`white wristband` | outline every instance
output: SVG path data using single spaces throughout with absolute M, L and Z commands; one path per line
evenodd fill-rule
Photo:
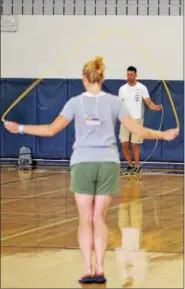
M 24 134 L 24 125 L 19 125 L 18 131 L 20 134 Z

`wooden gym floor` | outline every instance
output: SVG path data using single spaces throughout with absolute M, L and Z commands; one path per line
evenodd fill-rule
M 81 288 L 77 281 L 82 271 L 81 255 L 79 251 L 76 237 L 78 221 L 77 212 L 72 194 L 69 189 L 69 173 L 55 170 L 39 169 L 31 172 L 12 170 L 1 170 L 1 254 L 1 288 Z M 109 230 L 109 249 L 106 255 L 105 270 L 108 281 L 107 286 L 86 286 L 90 288 L 119 288 L 124 287 L 161 288 L 183 288 L 183 262 L 184 210 L 184 204 L 183 175 L 177 174 L 147 174 L 137 178 L 121 178 L 121 192 L 115 199 L 109 211 L 107 219 Z M 136 271 L 126 268 L 125 262 L 126 258 L 130 260 L 131 268 L 136 268 Z M 125 280 L 122 272 L 127 272 L 131 278 Z

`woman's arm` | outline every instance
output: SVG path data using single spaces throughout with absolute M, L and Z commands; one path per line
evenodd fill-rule
M 10 122 L 6 121 L 4 125 L 6 129 L 10 132 L 15 134 L 18 133 L 23 133 L 38 136 L 45 137 L 43 136 L 50 137 L 51 137 L 55 135 L 69 125 L 69 124 L 74 118 L 74 106 L 73 104 L 75 100 L 75 98 L 71 98 L 65 105 L 62 111 L 51 124 L 45 125 L 20 125 L 14 122 Z
M 23 133 L 31 135 L 39 136 L 44 137 L 51 137 L 55 135 L 69 125 L 70 121 L 68 119 L 61 115 L 59 115 L 51 124 L 45 125 L 27 125 L 23 126 Z M 19 130 L 20 126 L 18 123 L 12 122 L 7 122 L 9 121 L 5 122 L 5 128 L 10 132 L 16 134 L 20 132 Z
M 166 130 L 167 131 L 161 131 L 153 130 L 148 128 L 142 127 L 133 119 L 128 115 L 126 115 L 121 119 L 121 123 L 130 131 L 134 134 L 143 139 L 160 139 L 167 140 L 169 141 L 174 139 L 178 136 L 179 132 L 179 128 Z

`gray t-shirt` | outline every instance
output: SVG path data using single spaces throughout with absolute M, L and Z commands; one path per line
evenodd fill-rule
M 65 105 L 63 109 L 60 114 L 66 118 L 71 122 L 74 118 L 75 126 L 75 142 L 73 148 L 73 153 L 71 159 L 71 166 L 78 163 L 87 162 L 113 162 L 120 163 L 119 155 L 116 143 L 115 128 L 117 120 L 121 120 L 128 112 L 121 102 L 118 97 L 113 95 L 102 92 L 97 96 L 93 96 L 87 92 L 86 92 L 78 96 L 71 98 Z

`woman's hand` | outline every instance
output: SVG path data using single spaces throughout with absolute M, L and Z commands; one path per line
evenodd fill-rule
M 170 141 L 174 140 L 179 134 L 179 128 L 175 128 L 177 129 L 171 129 L 164 131 L 163 132 L 163 140 Z
M 11 133 L 15 134 L 19 133 L 18 128 L 19 130 L 19 124 L 15 122 L 7 121 L 4 123 L 5 128 Z
M 126 115 L 121 121 L 121 122 L 123 125 L 125 127 L 131 132 L 140 138 L 145 139 L 160 139 L 168 141 L 171 141 L 175 139 L 179 134 L 179 128 L 166 130 L 166 131 L 153 130 L 148 128 L 142 127 L 137 123 L 135 119 L 133 119 L 128 115 Z

